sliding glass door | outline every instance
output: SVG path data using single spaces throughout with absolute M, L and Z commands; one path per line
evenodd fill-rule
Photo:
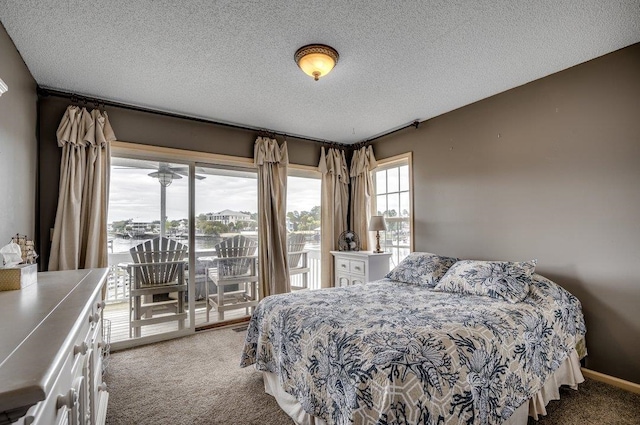
M 195 278 L 196 288 L 195 295 L 196 327 L 249 317 L 258 300 L 257 248 L 258 244 L 257 219 L 257 175 L 254 168 L 230 167 L 197 164 L 195 178 Z
M 289 263 L 291 279 L 291 285 L 293 289 L 319 289 L 321 285 L 321 253 L 320 246 L 321 224 L 321 175 L 318 171 L 303 170 L 290 167 L 287 184 L 287 218 L 288 240 L 293 241 L 298 240 L 297 244 L 291 243 L 289 248 L 292 252 L 289 256 Z
M 189 220 L 189 167 L 182 164 L 162 161 L 113 157 L 110 181 L 110 194 L 108 218 L 108 256 L 110 272 L 107 285 L 105 317 L 110 325 L 112 342 L 126 341 L 131 338 L 151 337 L 190 328 L 186 292 L 164 293 L 143 290 L 154 280 L 166 278 L 188 286 L 188 251 L 190 244 L 188 236 Z M 143 265 L 156 259 L 172 263 L 162 267 L 156 276 L 149 275 L 151 268 Z
M 108 224 L 110 273 L 107 286 L 105 316 L 111 330 L 110 338 L 117 349 L 188 334 L 199 329 L 248 318 L 258 302 L 258 219 L 257 174 L 251 159 L 228 157 L 117 142 L 112 154 Z M 291 166 L 289 170 L 287 209 L 288 248 L 293 290 L 320 288 L 320 174 L 311 167 Z M 156 272 L 144 271 L 148 264 L 158 260 L 169 264 L 160 268 L 162 275 L 184 284 L 174 291 L 148 290 Z M 175 266 L 180 270 L 171 274 Z M 149 254 L 158 251 L 163 254 Z

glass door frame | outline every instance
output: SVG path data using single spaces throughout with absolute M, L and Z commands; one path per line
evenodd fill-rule
M 111 143 L 111 156 L 116 157 L 173 163 L 185 165 L 189 168 L 188 185 L 188 242 L 189 250 L 188 261 L 189 265 L 188 270 L 188 296 L 189 326 L 180 330 L 125 340 L 112 343 L 112 349 L 118 350 L 189 335 L 196 333 L 195 312 L 195 264 L 196 260 L 195 243 L 196 224 L 195 215 L 195 201 L 196 191 L 195 177 L 197 165 L 209 166 L 214 167 L 218 165 L 249 169 L 255 169 L 253 158 L 246 158 L 184 150 L 180 149 L 138 144 L 129 142 L 115 141 Z
M 111 145 L 111 156 L 116 157 L 176 163 L 189 167 L 188 186 L 188 197 L 189 201 L 188 210 L 189 225 L 188 229 L 189 261 L 188 303 L 189 309 L 189 326 L 181 330 L 127 340 L 113 343 L 111 348 L 118 350 L 193 334 L 196 332 L 195 309 L 195 299 L 196 259 L 195 240 L 196 228 L 195 205 L 196 187 L 195 178 L 197 166 L 211 167 L 222 166 L 232 167 L 240 169 L 255 169 L 254 158 L 241 157 L 171 148 L 120 141 L 113 141 Z M 297 174 L 317 177 L 319 172 L 318 167 L 294 164 L 289 164 L 288 168 Z

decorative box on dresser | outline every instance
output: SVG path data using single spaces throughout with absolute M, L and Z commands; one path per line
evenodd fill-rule
M 15 423 L 20 425 L 105 424 L 108 395 L 102 376 L 102 367 L 104 346 L 102 324 L 103 301 L 102 288 L 106 281 L 108 269 L 88 269 L 82 270 L 38 273 L 37 282 L 20 290 L 0 292 L 0 319 L 2 323 L 0 337 L 0 425 Z
M 362 284 L 383 278 L 389 271 L 389 261 L 392 253 L 375 253 L 372 251 L 330 251 L 334 257 L 335 273 L 335 286 L 340 287 L 358 284 Z

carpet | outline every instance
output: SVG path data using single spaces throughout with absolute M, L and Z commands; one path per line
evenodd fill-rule
M 274 398 L 265 394 L 261 374 L 252 367 L 239 368 L 240 355 L 246 332 L 228 328 L 201 332 L 191 336 L 113 353 L 105 378 L 110 392 L 107 420 L 108 425 L 190 425 L 195 424 L 290 425 L 294 422 L 281 411 Z M 561 401 L 551 401 L 547 407 L 549 415 L 536 422 L 530 418 L 529 424 L 548 425 L 554 424 L 571 425 L 597 424 L 602 425 L 640 425 L 640 396 L 593 380 L 588 380 L 579 386 L 579 390 L 561 389 Z

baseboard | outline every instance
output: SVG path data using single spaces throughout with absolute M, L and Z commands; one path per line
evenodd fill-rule
M 588 378 L 608 384 L 625 390 L 631 392 L 635 393 L 640 394 L 640 384 L 638 384 L 618 378 L 598 372 L 585 368 L 581 368 L 582 373 L 584 377 Z

